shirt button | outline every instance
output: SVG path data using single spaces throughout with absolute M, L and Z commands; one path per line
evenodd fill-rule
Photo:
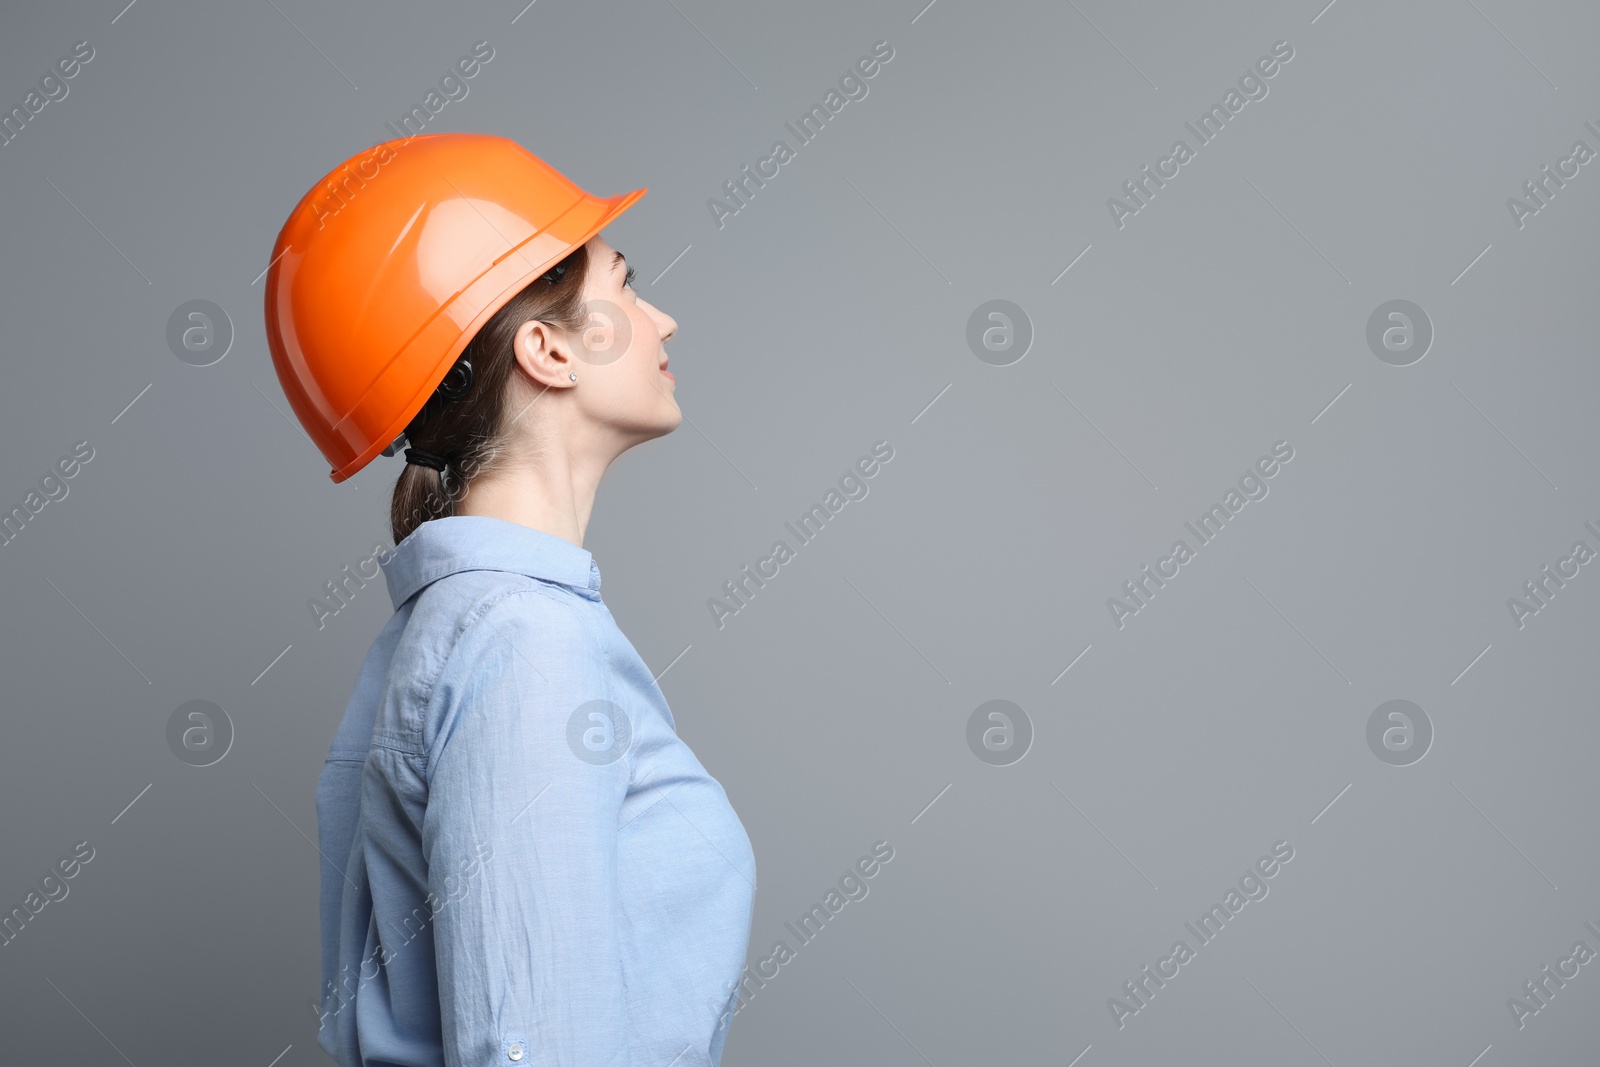
M 523 1058 L 524 1050 L 520 1044 L 512 1044 L 508 1050 L 508 1056 L 513 1061 L 519 1061 Z

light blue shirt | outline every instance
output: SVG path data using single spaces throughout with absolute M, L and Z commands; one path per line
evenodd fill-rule
M 493 517 L 455 516 L 425 522 L 380 562 L 396 610 L 366 657 L 318 783 L 317 813 L 321 852 L 322 1014 L 318 1043 L 344 1067 L 716 1067 L 720 1062 L 749 940 L 756 875 L 751 844 L 723 789 L 680 738 L 662 691 L 600 597 L 600 571 L 589 552 L 557 536 Z

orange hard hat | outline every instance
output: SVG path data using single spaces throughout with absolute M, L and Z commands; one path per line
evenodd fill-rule
M 268 344 L 279 381 L 300 423 L 331 465 L 331 481 L 342 482 L 394 443 L 429 398 L 478 329 L 513 296 L 599 232 L 647 192 L 644 188 L 610 198 L 592 196 L 535 155 L 507 138 L 478 134 L 421 134 L 379 144 L 350 158 L 317 183 L 300 201 L 278 235 L 266 279 L 264 303 Z

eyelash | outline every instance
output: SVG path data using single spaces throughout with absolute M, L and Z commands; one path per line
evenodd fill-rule
M 637 273 L 634 268 L 630 267 L 626 271 L 623 285 L 626 288 L 632 288 Z

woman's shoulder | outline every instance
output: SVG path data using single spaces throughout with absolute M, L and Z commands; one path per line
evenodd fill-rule
M 562 736 L 573 709 L 598 698 L 609 698 L 616 692 L 603 635 L 581 600 L 529 577 L 503 575 L 501 581 L 457 581 L 436 591 L 449 605 L 438 607 L 441 634 L 448 630 L 449 640 L 437 646 L 434 676 L 415 704 L 417 741 L 431 766 L 465 714 L 514 720 L 537 735 Z
M 561 641 L 584 639 L 593 636 L 593 627 L 572 592 L 529 576 L 502 571 L 478 570 L 455 573 L 432 583 L 420 593 L 408 628 L 415 628 L 439 646 L 440 653 L 448 659 L 481 655 L 485 650 L 515 638 Z
M 477 570 L 454 573 L 429 583 L 402 609 L 406 614 L 387 672 L 387 687 L 407 694 L 412 700 L 425 699 L 451 668 L 482 674 L 492 669 L 498 653 L 510 647 L 560 647 L 569 654 L 597 640 L 596 629 L 570 592 L 528 576 L 501 571 Z

